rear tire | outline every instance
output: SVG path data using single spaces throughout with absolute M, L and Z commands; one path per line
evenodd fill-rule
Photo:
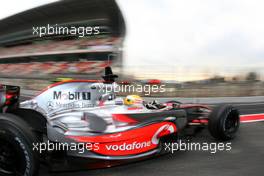
M 229 140 L 235 138 L 237 132 L 239 128 L 240 122 L 240 120 L 239 111 L 231 105 L 224 104 L 215 108 L 209 116 L 209 120 L 208 127 L 210 132 L 213 137 L 219 140 Z
M 16 116 L 11 114 L 1 114 L 0 117 L 0 175 L 4 174 L 5 175 L 14 175 L 33 176 L 37 175 L 39 167 L 39 163 L 38 154 L 33 151 L 33 143 L 37 142 L 36 138 L 33 133 L 30 129 L 29 125 L 22 120 Z

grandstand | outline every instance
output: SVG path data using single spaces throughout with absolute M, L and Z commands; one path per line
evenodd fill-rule
M 4 78 L 43 79 L 47 79 L 67 76 L 75 78 L 91 78 L 96 79 L 101 73 L 104 67 L 110 64 L 118 68 L 122 68 L 122 47 L 125 34 L 125 23 L 121 12 L 115 0 L 63 0 L 25 11 L 2 20 L 0 20 L 0 77 Z M 34 35 L 32 30 L 34 26 L 46 26 L 47 24 L 52 25 L 68 27 L 93 26 L 100 26 L 100 34 L 81 37 L 72 34 L 62 35 L 46 35 L 42 37 Z

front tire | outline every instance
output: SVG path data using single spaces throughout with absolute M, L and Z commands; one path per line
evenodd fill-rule
M 229 140 L 234 139 L 239 128 L 240 122 L 240 120 L 239 111 L 231 105 L 224 104 L 215 108 L 209 116 L 209 121 L 208 125 L 209 131 L 213 137 L 219 140 Z
M 0 117 L 0 174 L 9 175 L 14 175 L 33 176 L 37 175 L 38 170 L 39 166 L 39 162 L 37 153 L 33 151 L 33 143 L 37 142 L 36 138 L 28 125 L 22 120 L 16 116 L 11 114 L 1 114 Z

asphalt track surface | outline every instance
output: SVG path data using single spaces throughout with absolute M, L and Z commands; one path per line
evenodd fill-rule
M 141 175 L 148 176 L 170 176 L 174 175 L 183 176 L 189 176 L 193 175 L 198 176 L 250 176 L 263 176 L 264 156 L 264 122 L 255 122 L 251 123 L 247 123 L 241 124 L 237 138 L 231 142 L 232 149 L 229 151 L 219 151 L 213 154 L 208 151 L 179 151 L 169 154 L 151 159 L 125 165 L 104 169 L 89 170 L 85 171 L 69 172 L 50 173 L 47 168 L 41 166 L 40 173 L 41 176 L 47 176 L 51 175 L 58 176 L 85 176 L 89 175 L 102 176 L 137 176 Z M 255 114 L 264 113 L 264 100 L 263 102 L 249 103 L 250 102 L 242 103 L 233 103 L 240 110 L 241 114 Z M 206 142 L 216 142 L 205 129 L 203 132 L 198 134 L 192 138 L 192 141 L 201 143 Z

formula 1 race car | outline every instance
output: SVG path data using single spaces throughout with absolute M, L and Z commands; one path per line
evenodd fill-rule
M 218 140 L 229 140 L 234 138 L 239 127 L 240 119 L 238 110 L 232 106 L 225 104 L 212 108 L 206 105 L 194 104 L 185 104 L 175 101 L 171 101 L 164 103 L 158 103 L 157 101 L 147 102 L 137 95 L 130 95 L 125 98 L 118 98 L 114 92 L 108 92 L 109 88 L 116 86 L 115 80 L 117 76 L 113 74 L 111 68 L 107 67 L 105 71 L 104 81 L 76 80 L 70 80 L 53 84 L 35 97 L 29 100 L 22 102 L 19 107 L 5 108 L 9 104 L 2 102 L 2 113 L 0 119 L 0 172 L 9 175 L 23 175 L 27 176 L 36 175 L 41 162 L 48 164 L 53 170 L 57 170 L 61 168 L 74 169 L 79 168 L 93 168 L 108 167 L 147 158 L 161 154 L 166 153 L 163 144 L 167 142 L 177 142 L 179 135 L 182 135 L 186 129 L 192 128 L 203 127 L 208 128 L 212 136 Z M 1 97 L 12 98 L 12 105 L 16 103 L 20 92 L 13 87 L 11 94 L 5 93 L 8 92 L 7 87 L 2 92 Z M 61 164 L 68 166 L 62 168 Z

